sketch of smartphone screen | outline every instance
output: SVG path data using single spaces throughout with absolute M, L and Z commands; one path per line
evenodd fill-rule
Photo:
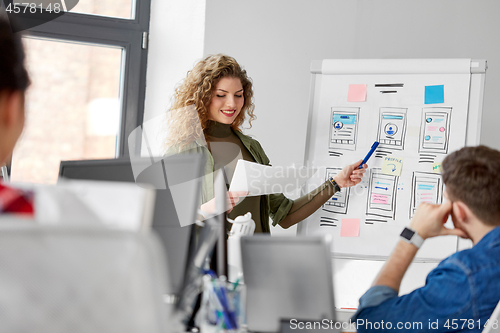
M 440 204 L 442 201 L 443 185 L 441 177 L 439 174 L 432 173 L 418 172 L 413 172 L 412 183 L 411 197 L 410 214 L 410 218 L 412 218 L 416 210 L 420 204 L 424 202 L 434 204 Z
M 350 188 L 345 188 L 340 191 L 338 191 L 322 206 L 329 211 L 342 214 L 346 214 L 347 212 L 349 195 L 350 193 Z M 343 168 L 326 168 L 326 175 L 325 180 L 327 180 L 331 177 L 333 177 L 339 173 Z
M 380 147 L 397 150 L 404 150 L 404 145 L 406 132 L 407 112 L 407 108 L 393 108 L 385 107 L 380 109 L 379 118 L 378 139 Z
M 389 175 L 382 174 L 380 169 L 372 169 L 370 173 L 369 188 L 367 200 L 367 209 L 366 214 L 369 215 L 387 218 L 394 219 L 395 215 L 395 211 L 396 193 L 398 181 L 398 177 Z
M 448 148 L 451 116 L 452 108 L 447 108 L 441 107 L 439 108 L 423 108 L 420 138 L 420 143 L 419 152 L 429 152 L 442 153 L 446 154 L 448 152 Z
M 347 150 L 356 151 L 357 135 L 357 130 L 359 119 L 359 108 L 332 108 L 330 126 L 330 137 L 329 148 L 336 149 Z

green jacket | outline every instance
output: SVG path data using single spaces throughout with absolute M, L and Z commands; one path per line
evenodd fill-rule
M 270 216 L 273 220 L 273 226 L 279 224 L 286 216 L 290 210 L 293 204 L 293 200 L 287 198 L 282 194 L 261 195 L 261 212 L 262 230 L 266 233 L 270 233 L 269 224 L 265 222 L 268 221 Z M 212 156 L 205 143 L 198 140 L 188 145 L 180 152 L 178 152 L 171 148 L 167 153 L 169 155 L 175 153 L 199 153 L 205 156 L 206 160 L 201 197 L 201 204 L 209 201 L 214 197 L 213 190 L 214 161 Z M 248 150 L 257 163 L 265 165 L 270 165 L 269 159 L 258 141 L 238 131 L 234 131 L 243 144 Z

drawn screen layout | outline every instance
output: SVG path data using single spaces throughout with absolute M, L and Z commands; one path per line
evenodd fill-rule
M 378 140 L 380 144 L 380 148 L 386 148 L 392 150 L 403 150 L 404 146 L 406 130 L 406 116 L 407 108 L 380 108 L 378 135 Z
M 323 210 L 327 212 L 342 214 L 346 214 L 348 206 L 348 201 L 350 189 L 346 188 L 344 191 L 340 191 L 335 193 L 323 206 Z M 327 168 L 325 180 L 327 180 L 332 177 L 338 174 L 342 169 L 340 168 Z
M 367 206 L 366 215 L 371 216 L 375 216 L 389 219 L 393 219 L 395 216 L 395 207 L 396 193 L 398 181 L 398 177 L 381 173 L 381 169 L 370 169 L 369 184 L 369 189 L 367 199 Z
M 447 152 L 450 127 L 451 114 L 452 108 L 423 108 L 420 143 L 420 152 L 433 152 L 446 154 Z
M 298 233 L 307 235 L 330 234 L 333 238 L 332 252 L 340 257 L 369 258 L 387 258 L 398 241 L 401 230 L 408 225 L 420 202 L 442 203 L 444 187 L 440 174 L 433 172 L 433 164 L 440 162 L 450 153 L 465 146 L 467 135 L 474 134 L 478 129 L 468 128 L 469 114 L 469 94 L 471 86 L 470 59 L 454 59 L 414 60 L 402 59 L 397 60 L 323 60 L 314 75 L 311 88 L 311 98 L 305 157 L 305 164 L 316 166 L 319 170 L 305 186 L 304 193 L 316 188 L 330 175 L 337 173 L 345 166 L 363 158 L 370 149 L 374 141 L 379 141 L 379 146 L 368 162 L 369 170 L 359 185 L 348 189 L 344 188 L 307 219 L 298 225 Z M 457 237 L 444 237 L 440 239 L 428 239 L 417 254 L 417 260 L 439 260 L 455 252 L 457 247 Z M 444 103 L 425 104 L 425 86 L 444 85 Z M 349 102 L 347 98 L 350 85 L 366 84 L 366 102 Z M 382 169 L 383 161 L 388 155 L 402 161 L 401 174 L 383 174 Z M 346 226 L 359 222 L 359 235 L 341 235 L 343 220 Z
M 349 150 L 356 150 L 357 130 L 359 108 L 332 108 L 331 119 L 330 149 Z
M 330 228 L 339 226 L 339 220 L 338 214 L 346 214 L 348 208 L 350 189 L 346 188 L 344 191 L 340 191 L 335 193 L 319 210 L 321 213 L 319 226 L 323 228 Z M 329 178 L 334 176 L 341 172 L 342 168 L 334 167 L 326 168 L 326 172 L 324 180 L 328 180 Z
M 440 175 L 433 173 L 413 172 L 412 187 L 411 191 L 412 196 L 410 210 L 410 218 L 412 218 L 419 204 L 423 202 L 427 203 L 436 204 L 440 204 L 442 201 L 442 196 L 443 192 L 442 181 Z

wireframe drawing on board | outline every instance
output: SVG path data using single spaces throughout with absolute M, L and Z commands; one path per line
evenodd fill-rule
M 370 171 L 369 186 L 369 190 L 367 200 L 367 206 L 366 215 L 391 219 L 394 219 L 396 208 L 395 204 L 396 202 L 396 193 L 399 176 L 386 175 L 381 173 L 381 169 L 373 169 Z M 367 218 L 366 223 L 370 224 L 370 222 L 388 222 L 385 220 Z
M 334 151 L 335 149 L 352 151 L 356 150 L 357 136 L 358 135 L 357 131 L 359 119 L 359 108 L 346 107 L 342 108 L 333 107 L 331 112 L 330 133 L 329 147 L 331 156 L 342 155 Z
M 452 107 L 435 107 L 433 108 L 423 108 L 422 113 L 422 118 L 420 136 L 419 153 L 437 153 L 446 154 L 448 150 L 449 137 Z
M 336 218 L 331 217 L 327 216 L 321 216 L 320 221 L 320 226 L 323 227 L 337 227 L 338 225 L 338 219 Z
M 421 172 L 413 172 L 412 181 L 411 199 L 410 210 L 410 219 L 412 218 L 418 206 L 423 202 L 434 204 L 439 204 L 442 202 L 443 188 L 443 183 L 440 174 Z
M 380 108 L 379 117 L 379 123 L 377 140 L 380 148 L 385 148 L 390 151 L 395 150 L 404 150 L 405 138 L 406 134 L 407 112 L 407 108 L 398 108 L 384 107 Z
M 340 191 L 336 192 L 323 206 L 324 210 L 335 213 L 345 214 L 347 213 L 348 205 L 349 200 L 350 188 L 345 188 Z M 332 177 L 339 173 L 343 168 L 326 168 L 326 174 L 325 181 Z

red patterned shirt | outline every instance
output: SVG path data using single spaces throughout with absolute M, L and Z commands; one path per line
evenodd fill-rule
M 33 192 L 27 191 L 21 191 L 23 190 L 8 187 L 1 183 L 0 184 L 0 214 L 22 214 L 28 217 L 34 217 L 34 197 Z

